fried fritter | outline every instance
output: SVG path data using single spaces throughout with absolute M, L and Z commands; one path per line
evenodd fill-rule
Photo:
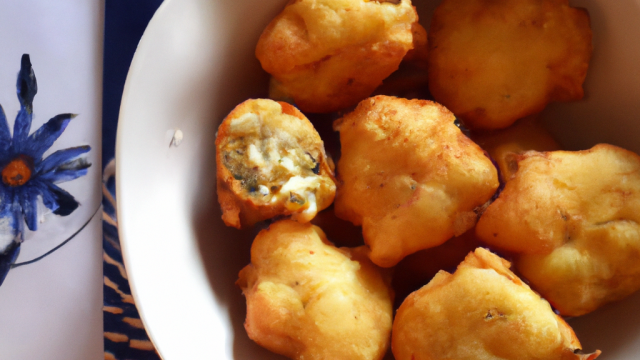
M 317 113 L 333 112 L 354 105 L 371 94 L 376 87 L 397 68 L 404 56 L 414 45 L 412 30 L 420 34 L 417 14 L 410 0 L 384 1 L 342 0 L 291 0 L 282 12 L 268 25 L 262 34 L 256 48 L 256 55 L 264 70 L 271 74 L 270 97 L 281 100 L 290 99 L 303 111 Z
M 364 240 L 371 249 L 370 257 L 378 266 L 392 267 L 408 254 L 439 245 L 453 236 L 462 234 L 474 225 L 477 217 L 473 210 L 491 198 L 498 186 L 497 170 L 483 151 L 455 126 L 453 114 L 441 105 L 425 100 L 410 100 L 384 96 L 377 96 L 362 101 L 354 111 L 336 121 L 335 127 L 340 133 L 342 152 L 338 165 L 339 184 L 335 204 L 336 215 L 357 225 L 362 225 Z
M 322 141 L 310 121 L 299 111 L 291 105 L 263 99 L 252 99 L 244 102 L 236 107 L 224 120 L 218 130 L 216 142 L 217 182 L 218 197 L 223 213 L 222 218 L 226 225 L 238 228 L 280 215 L 290 215 L 295 221 L 308 222 L 320 211 L 332 203 L 335 193 L 335 186 L 332 166 L 328 161 Z
M 476 228 L 477 235 L 488 244 L 520 254 L 515 263 L 522 275 L 530 281 L 531 286 L 550 302 L 562 315 L 575 316 L 587 313 L 606 303 L 620 299 L 640 289 L 640 157 L 632 152 L 610 145 L 602 144 L 585 151 L 528 152 L 517 157 L 518 170 L 495 202 L 490 205 L 480 219 Z
M 275 223 L 258 234 L 251 248 L 251 263 L 240 272 L 238 283 L 247 299 L 247 315 L 245 327 L 250 338 L 265 348 L 293 359 L 316 360 L 334 359 L 339 360 L 377 360 L 383 357 L 388 347 L 392 321 L 392 306 L 393 296 L 386 271 L 375 266 L 366 257 L 363 247 L 351 249 L 334 247 L 326 238 L 321 229 L 313 225 L 284 220 Z
M 478 248 L 461 263 L 454 274 L 442 271 L 428 284 L 408 297 L 397 311 L 392 333 L 392 349 L 396 360 L 533 360 L 537 359 L 554 360 L 591 360 L 597 358 L 600 352 L 587 355 L 575 354 L 581 346 L 572 329 L 558 316 L 554 313 L 550 306 L 509 270 L 510 263 L 482 248 Z
M 510 179 L 517 170 L 517 166 L 516 155 L 530 150 L 541 151 L 552 151 L 561 149 L 560 145 L 546 129 L 533 117 L 529 117 L 518 121 L 512 126 L 506 129 L 489 131 L 471 132 L 470 136 L 472 140 L 489 153 L 491 157 L 497 164 L 500 171 L 501 179 L 504 182 Z
M 586 74 L 592 50 L 590 22 L 587 10 L 569 7 L 569 0 L 444 0 L 435 11 L 429 32 L 429 87 L 435 99 L 456 114 L 469 128 L 505 128 L 518 119 L 542 111 L 550 101 L 571 101 L 581 99 L 584 92 L 582 87 Z

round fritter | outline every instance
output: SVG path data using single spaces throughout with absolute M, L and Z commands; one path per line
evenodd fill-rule
M 250 99 L 237 106 L 224 120 L 218 130 L 216 142 L 217 182 L 218 197 L 223 213 L 222 218 L 226 225 L 235 227 L 250 226 L 256 222 L 280 215 L 291 215 L 293 219 L 302 222 L 309 222 L 317 212 L 327 207 L 332 203 L 336 189 L 333 177 L 333 170 L 327 158 L 322 141 L 310 121 L 299 111 L 291 105 L 263 99 Z
M 247 315 L 245 327 L 250 338 L 265 348 L 293 359 L 316 360 L 334 359 L 341 360 L 381 359 L 387 351 L 392 322 L 392 307 L 393 295 L 389 285 L 390 278 L 385 271 L 372 264 L 367 258 L 362 247 L 353 249 L 334 247 L 326 238 L 321 229 L 313 225 L 284 220 L 273 224 L 267 229 L 260 232 L 254 241 L 251 251 L 251 263 L 240 272 L 238 283 L 247 299 Z
M 560 145 L 546 129 L 533 117 L 529 117 L 518 121 L 512 126 L 506 129 L 487 131 L 475 131 L 470 134 L 471 139 L 488 152 L 491 157 L 496 163 L 500 171 L 501 180 L 505 182 L 511 178 L 517 170 L 517 165 L 516 156 L 529 150 L 542 151 L 552 151 L 561 149 Z
M 454 274 L 442 271 L 428 284 L 410 295 L 397 311 L 393 326 L 392 349 L 396 360 L 540 360 L 594 360 L 601 352 L 585 355 L 573 353 L 580 350 L 581 346 L 573 331 L 560 317 L 555 314 L 548 303 L 535 293 L 515 275 L 510 271 L 508 262 L 482 248 L 478 248 L 461 263 Z
M 459 117 L 471 128 L 505 128 L 518 119 L 542 111 L 550 101 L 569 101 L 581 99 L 583 95 L 582 85 L 585 79 L 592 50 L 589 16 L 585 9 L 570 8 L 568 0 L 444 0 L 435 12 L 429 32 L 429 87 L 435 99 L 447 107 Z
M 371 249 L 370 259 L 379 266 L 388 267 L 395 265 L 404 257 L 419 250 L 437 246 L 453 236 L 462 234 L 474 225 L 477 217 L 473 210 L 490 199 L 499 185 L 496 169 L 481 149 L 464 135 L 454 123 L 454 115 L 441 105 L 425 100 L 410 100 L 384 96 L 378 96 L 362 101 L 353 112 L 336 121 L 334 126 L 340 133 L 342 155 L 338 164 L 339 181 L 335 204 L 335 215 L 363 227 L 364 240 Z
M 322 113 L 333 112 L 354 105 L 371 94 L 378 85 L 396 69 L 407 52 L 414 47 L 412 29 L 419 27 L 417 14 L 410 0 L 378 1 L 354 0 L 291 0 L 282 12 L 265 29 L 257 44 L 256 55 L 264 70 L 272 75 L 270 97 L 277 99 L 291 99 L 302 111 Z
M 622 298 L 640 289 L 640 157 L 632 152 L 610 145 L 602 144 L 585 151 L 528 152 L 518 157 L 518 170 L 495 202 L 490 205 L 480 219 L 476 228 L 477 235 L 488 244 L 520 254 L 516 261 L 516 267 L 536 291 L 540 292 L 562 315 L 575 316 L 587 313 L 606 303 Z

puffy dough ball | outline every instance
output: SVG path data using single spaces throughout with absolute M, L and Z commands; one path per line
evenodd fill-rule
M 294 220 L 308 222 L 321 210 L 327 207 L 332 203 L 335 193 L 332 164 L 327 157 L 322 140 L 310 121 L 299 111 L 291 105 L 263 99 L 251 99 L 240 104 L 225 118 L 218 130 L 216 141 L 217 183 L 218 198 L 223 212 L 222 218 L 227 225 L 235 227 L 250 226 L 259 221 L 282 215 L 291 215 Z
M 490 199 L 499 185 L 496 170 L 484 152 L 454 125 L 454 115 L 441 105 L 425 100 L 409 100 L 383 96 L 363 100 L 353 112 L 336 121 L 335 128 L 339 130 L 342 155 L 338 164 L 339 185 L 335 203 L 335 215 L 363 227 L 364 240 L 371 249 L 370 257 L 378 266 L 392 267 L 408 254 L 439 245 L 455 235 L 460 235 L 475 225 L 477 217 L 473 210 Z
M 575 354 L 581 346 L 573 331 L 560 317 L 555 314 L 548 303 L 535 293 L 515 275 L 510 271 L 508 262 L 482 248 L 478 248 L 461 263 L 454 274 L 442 271 L 428 284 L 408 297 L 397 311 L 393 326 L 392 347 L 396 360 L 498 360 L 532 360 L 536 359 L 555 360 L 580 360 L 595 359 L 600 352 L 588 355 Z
M 508 181 L 517 171 L 517 155 L 530 150 L 543 151 L 547 151 L 560 150 L 561 148 L 559 144 L 547 130 L 533 117 L 529 117 L 518 121 L 512 126 L 506 129 L 489 131 L 473 132 L 470 135 L 471 139 L 488 152 L 491 157 L 496 163 L 500 171 L 501 180 L 504 182 Z
M 392 303 L 393 295 L 390 289 L 388 274 L 368 261 L 362 247 L 353 249 L 336 248 L 328 241 L 320 228 L 312 225 L 285 220 L 273 224 L 267 229 L 260 232 L 254 241 L 251 251 L 251 264 L 242 270 L 238 282 L 247 298 L 247 315 L 245 327 L 250 338 L 270 350 L 294 359 L 315 360 L 335 359 L 339 360 L 382 359 L 388 347 L 392 321 Z
M 336 111 L 354 105 L 371 94 L 376 87 L 398 67 L 405 54 L 414 46 L 412 30 L 420 34 L 417 14 L 410 0 L 381 1 L 347 0 L 291 0 L 283 11 L 265 29 L 257 44 L 256 55 L 264 70 L 272 75 L 270 97 L 278 99 L 292 99 L 302 111 L 323 113 Z
M 471 128 L 505 128 L 518 119 L 542 111 L 550 101 L 569 101 L 581 99 L 583 95 L 582 85 L 585 79 L 592 50 L 589 15 L 586 10 L 569 7 L 569 0 L 444 0 L 435 12 L 429 32 L 429 87 L 435 99 L 446 106 L 458 116 Z
M 589 150 L 575 152 L 559 151 L 542 153 L 528 152 L 518 158 L 518 170 L 495 202 L 490 205 L 480 219 L 476 228 L 478 236 L 488 244 L 519 254 L 515 266 L 537 291 L 564 315 L 575 316 L 587 313 L 606 303 L 622 298 L 640 289 L 640 181 L 640 156 L 615 146 L 600 144 Z

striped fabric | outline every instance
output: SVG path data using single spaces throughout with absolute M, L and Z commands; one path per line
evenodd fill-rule
M 125 268 L 123 264 L 117 230 L 117 218 L 115 208 L 115 201 L 114 160 L 105 165 L 103 180 L 103 248 L 104 298 L 104 330 L 105 360 L 116 360 L 133 359 L 138 360 L 159 359 L 154 347 L 149 340 L 135 305 L 130 289 Z
M 117 230 L 117 219 L 115 199 L 115 139 L 120 101 L 129 66 L 138 43 L 149 21 L 162 1 L 158 0 L 105 0 L 105 22 L 103 96 L 103 203 L 103 222 L 104 322 L 104 360 L 151 360 L 160 359 L 147 335 L 131 295 L 126 271 L 123 262 Z

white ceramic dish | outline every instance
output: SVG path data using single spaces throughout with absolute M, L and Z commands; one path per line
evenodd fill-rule
M 250 241 L 255 233 L 224 227 L 215 195 L 214 141 L 217 125 L 234 106 L 249 97 L 264 96 L 267 80 L 253 54 L 259 34 L 273 16 L 281 10 L 287 0 L 166 0 L 152 20 L 139 46 L 129 73 L 122 102 L 117 148 L 118 213 L 122 246 L 133 293 L 150 337 L 164 359 L 283 359 L 260 348 L 248 339 L 243 327 L 245 300 L 234 283 L 239 270 L 249 262 Z M 580 0 L 571 5 L 586 7 L 591 14 L 595 49 L 585 87 L 587 95 L 583 102 L 551 105 L 543 114 L 554 134 L 569 149 L 587 148 L 598 142 L 609 142 L 640 153 L 640 72 L 637 66 L 640 62 L 640 0 Z M 608 360 L 628 360 L 640 355 L 640 293 L 629 298 L 571 322 L 586 350 L 601 349 Z M 415 1 L 425 25 L 438 1 Z M 175 130 L 180 130 L 184 137 L 178 147 L 171 144 Z

